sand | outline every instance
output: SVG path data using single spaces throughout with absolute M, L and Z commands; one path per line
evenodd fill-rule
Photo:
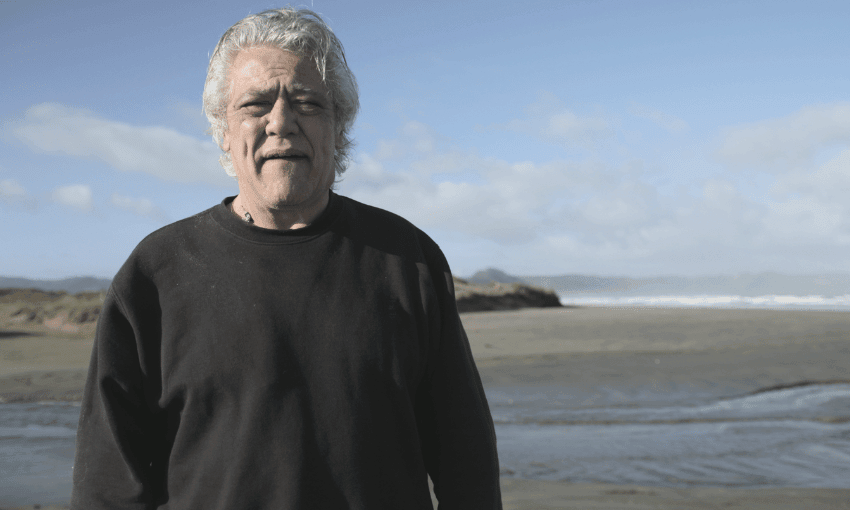
M 564 308 L 490 312 L 463 313 L 463 321 L 476 359 L 561 353 L 640 352 L 678 352 L 743 347 L 802 345 L 830 341 L 846 341 L 850 336 L 850 312 L 731 309 L 627 307 L 620 308 L 596 307 Z
M 850 312 L 710 309 L 611 308 L 544 309 L 465 314 L 463 319 L 484 385 L 554 384 L 573 387 L 649 382 L 655 387 L 682 385 L 710 387 L 721 381 L 742 393 L 779 385 L 811 381 L 850 381 Z
M 805 381 L 850 381 L 850 312 L 705 309 L 618 308 L 589 307 L 469 313 L 462 316 L 485 387 L 497 385 L 559 384 L 575 388 L 651 381 L 655 387 L 690 385 L 707 388 L 722 380 L 742 393 L 768 387 Z M 850 509 L 850 489 L 800 489 L 670 488 L 577 484 L 503 478 L 502 483 L 505 509 L 701 509 L 724 508 L 771 509 Z M 0 329 L 0 397 L 6 401 L 79 400 L 91 349 L 91 333 L 12 328 Z
M 81 399 L 92 348 L 92 338 L 80 335 L 73 335 L 43 331 L 30 332 L 18 329 L 0 330 L 0 402 L 77 401 Z

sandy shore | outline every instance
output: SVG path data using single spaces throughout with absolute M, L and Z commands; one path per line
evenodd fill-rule
M 597 307 L 570 307 L 461 314 L 476 360 L 508 356 L 546 355 L 556 353 L 645 352 L 667 352 L 700 351 L 742 347 L 804 345 L 850 339 L 850 312 L 776 310 L 628 307 L 619 308 Z
M 575 309 L 545 309 L 465 314 L 463 319 L 484 385 L 556 384 L 571 387 L 650 383 L 656 388 L 680 386 L 709 387 L 720 381 L 742 393 L 779 385 L 811 381 L 850 381 L 850 313 L 811 311 L 631 308 L 579 308 Z
M 92 348 L 92 338 L 79 335 L 71 335 L 46 331 L 30 331 L 6 328 L 0 331 L 0 402 L 69 401 L 77 401 L 81 399 Z
M 485 386 L 552 384 L 578 388 L 605 385 L 651 382 L 655 388 L 690 386 L 709 387 L 722 381 L 739 393 L 804 381 L 850 381 L 850 312 L 631 308 L 587 308 L 541 309 L 463 314 L 463 319 Z M 708 509 L 712 508 L 787 509 L 850 509 L 850 490 L 773 488 L 765 489 L 705 488 L 681 489 L 579 484 L 534 481 L 506 478 L 502 480 L 505 509 Z M 0 330 L 0 397 L 6 401 L 77 400 L 81 393 L 91 349 L 90 335 L 8 328 Z

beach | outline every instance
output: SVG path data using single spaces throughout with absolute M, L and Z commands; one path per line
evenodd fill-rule
M 743 392 L 805 381 L 850 380 L 850 313 L 821 311 L 635 307 L 619 308 L 584 307 L 580 308 L 532 309 L 464 314 L 463 320 L 484 385 L 552 383 L 571 388 L 594 386 L 611 382 L 636 385 L 650 380 L 654 386 L 714 386 L 720 381 L 735 381 L 739 392 Z
M 523 426 L 572 432 L 583 428 L 587 402 L 598 402 L 606 414 L 586 419 L 596 434 L 608 423 L 658 427 L 709 426 L 734 416 L 736 426 L 787 424 L 789 419 L 825 427 L 844 427 L 850 420 L 850 409 L 823 404 L 804 418 L 780 415 L 787 409 L 763 411 L 756 419 L 744 414 L 750 407 L 735 410 L 735 402 L 778 393 L 773 390 L 842 387 L 850 383 L 850 313 L 823 311 L 631 307 L 561 307 L 461 314 L 498 429 L 504 434 Z M 687 481 L 678 473 L 671 483 L 630 484 L 593 482 L 606 474 L 570 475 L 568 481 L 556 479 L 567 468 L 545 459 L 510 460 L 511 438 L 500 436 L 500 455 L 511 462 L 503 468 L 502 486 L 505 509 L 604 508 L 648 508 L 671 509 L 746 508 L 759 509 L 850 508 L 850 487 L 809 478 L 805 486 L 778 486 L 776 481 L 759 482 L 758 472 L 746 483 L 703 484 L 698 475 Z M 58 401 L 74 402 L 80 399 L 90 352 L 92 330 L 28 326 L 6 323 L 0 334 L 0 395 L 7 404 Z M 694 395 L 708 402 L 732 402 L 726 409 L 712 408 L 704 414 L 663 416 L 658 409 L 668 409 L 682 395 Z M 533 425 L 523 423 L 514 401 L 518 395 L 551 394 L 554 387 L 564 405 L 555 409 L 548 400 L 524 402 L 522 413 L 535 412 Z M 655 399 L 659 404 L 635 410 L 637 397 Z M 547 467 L 532 478 L 523 476 L 529 465 Z M 0 508 L 15 508 L 0 499 Z M 627 414 L 641 411 L 639 419 Z
M 618 308 L 586 307 L 469 313 L 463 319 L 485 388 L 504 386 L 561 386 L 577 393 L 592 394 L 598 387 L 652 387 L 658 390 L 701 392 L 720 386 L 731 396 L 806 382 L 850 381 L 850 313 L 840 312 L 776 310 L 634 307 Z M 850 508 L 850 490 L 821 488 L 649 487 L 502 478 L 505 508 L 528 509 L 630 508 L 681 509 L 733 508 L 768 509 Z M 834 419 L 850 419 L 849 410 Z

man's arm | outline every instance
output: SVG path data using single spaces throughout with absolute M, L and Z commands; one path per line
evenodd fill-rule
M 418 411 L 423 452 L 427 468 L 432 479 L 440 510 L 469 509 L 502 510 L 499 480 L 499 467 L 494 426 L 479 375 L 474 362 L 467 338 L 456 309 L 452 277 L 447 265 L 441 255 L 444 270 L 434 282 L 440 303 L 441 329 L 439 344 L 432 352 L 432 358 L 418 398 Z
M 157 453 L 161 448 L 154 439 L 156 429 L 143 388 L 143 373 L 139 356 L 138 329 L 134 327 L 118 298 L 110 288 L 100 314 L 82 405 L 76 443 L 71 508 L 75 510 L 122 509 L 151 509 L 156 496 L 153 486 L 158 477 L 154 475 Z

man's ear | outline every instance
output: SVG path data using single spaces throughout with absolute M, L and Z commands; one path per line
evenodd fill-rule
M 222 141 L 220 147 L 224 152 L 229 152 L 230 150 L 230 145 L 229 134 L 228 130 L 225 130 L 222 137 Z
M 337 130 L 336 135 L 334 141 L 335 153 L 341 146 L 341 144 L 344 139 L 342 130 L 341 128 Z

